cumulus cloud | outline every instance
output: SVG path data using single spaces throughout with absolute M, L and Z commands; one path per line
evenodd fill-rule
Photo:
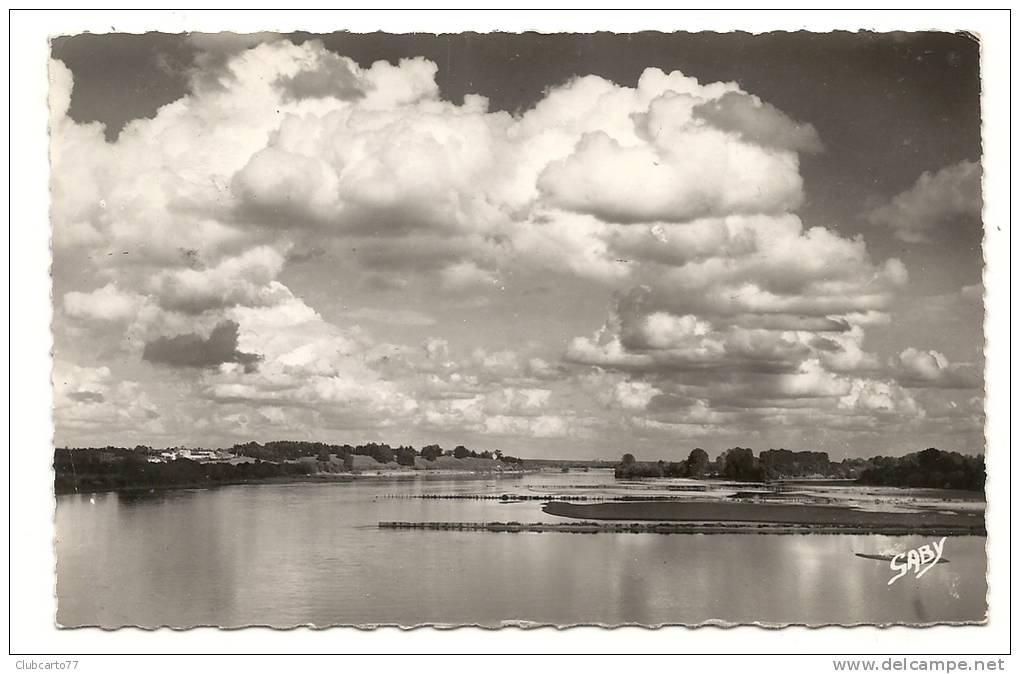
M 933 350 L 920 350 L 909 347 L 900 352 L 897 363 L 900 373 L 900 379 L 905 385 L 918 388 L 931 387 L 958 388 L 977 388 L 981 387 L 980 374 L 977 368 L 969 364 L 952 363 L 940 352 Z
M 810 123 L 797 123 L 772 105 L 755 96 L 737 92 L 729 92 L 715 100 L 693 107 L 693 115 L 722 130 L 735 132 L 748 141 L 772 148 L 810 153 L 822 152 L 823 147 L 817 132 Z
M 429 401 L 418 413 L 417 422 L 424 427 L 490 436 L 551 439 L 558 438 L 591 438 L 592 427 L 598 424 L 598 420 L 586 417 L 582 418 L 569 411 L 553 414 L 548 411 L 552 391 L 545 389 L 523 389 L 506 388 L 469 398 L 459 398 Z
M 53 379 L 54 391 L 54 419 L 59 433 L 72 433 L 83 439 L 103 441 L 103 433 L 109 433 L 110 429 L 128 429 L 135 433 L 148 435 L 162 433 L 164 424 L 157 407 L 139 383 L 131 380 L 115 378 L 109 367 L 103 366 L 96 367 L 80 366 L 59 360 L 54 363 Z
M 196 334 L 186 334 L 159 338 L 145 344 L 142 355 L 143 359 L 153 363 L 177 367 L 203 368 L 219 366 L 226 363 L 237 363 L 247 371 L 253 371 L 261 359 L 260 355 L 238 351 L 238 323 L 230 321 L 224 321 L 216 326 L 207 337 Z
M 323 161 L 271 146 L 257 152 L 233 178 L 231 189 L 240 204 L 239 210 L 244 217 L 285 228 L 293 222 L 327 220 L 338 208 L 339 179 L 331 167 Z
M 517 389 L 513 388 L 503 388 L 488 394 L 485 398 L 486 411 L 492 414 L 503 414 L 512 413 L 525 416 L 543 410 L 548 406 L 552 392 L 548 389 L 534 388 Z
M 923 407 L 898 383 L 880 378 L 882 369 L 877 356 L 864 348 L 864 327 L 854 321 L 862 316 L 847 314 L 824 322 L 799 325 L 795 329 L 743 327 L 743 314 L 734 322 L 727 316 L 711 321 L 690 314 L 678 315 L 659 310 L 649 310 L 650 288 L 621 297 L 609 319 L 592 337 L 576 337 L 568 346 L 564 355 L 570 362 L 598 368 L 587 380 L 597 400 L 604 406 L 648 412 L 645 421 L 630 420 L 641 429 L 690 435 L 703 431 L 706 424 L 721 423 L 748 428 L 804 423 L 806 419 L 789 411 L 779 415 L 765 408 L 767 404 L 790 410 L 790 405 L 824 412 L 826 425 L 839 426 L 870 414 L 907 420 L 923 417 Z M 613 372 L 624 373 L 625 379 L 610 378 Z M 731 411 L 724 414 L 714 408 L 717 404 Z
M 847 409 L 892 414 L 904 415 L 910 417 L 921 417 L 925 414 L 924 410 L 908 392 L 894 383 L 879 381 L 858 379 L 851 382 L 849 391 L 840 400 L 840 407 Z
M 731 83 L 702 83 L 681 73 L 647 68 L 633 88 L 590 75 L 551 87 L 533 108 L 512 115 L 469 93 L 460 104 L 441 99 L 435 63 L 419 58 L 361 66 L 315 42 L 198 36 L 189 93 L 148 119 L 133 121 L 110 143 L 99 124 L 77 124 L 66 115 L 74 81 L 62 63 L 51 63 L 52 213 L 56 261 L 90 260 L 94 291 L 64 287 L 62 321 L 93 336 L 103 329 L 136 346 L 125 351 L 156 365 L 152 390 L 170 375 L 211 410 L 177 410 L 198 429 L 226 424 L 234 435 L 270 428 L 419 428 L 506 438 L 590 438 L 595 428 L 615 427 L 657 433 L 698 433 L 724 425 L 812 425 L 849 428 L 876 419 L 914 419 L 925 412 L 910 391 L 961 382 L 961 369 L 941 362 L 934 352 L 902 352 L 893 383 L 866 344 L 866 330 L 887 321 L 893 297 L 908 280 L 902 261 L 874 259 L 862 238 L 804 224 L 795 211 L 804 200 L 799 155 L 823 150 L 817 131 Z M 568 335 L 562 362 L 545 349 L 518 344 L 465 348 L 440 311 L 370 307 L 350 296 L 367 289 L 414 293 L 425 300 L 489 292 L 538 273 L 613 296 L 609 314 Z M 870 217 L 916 239 L 934 230 L 934 213 L 963 217 L 980 206 L 978 166 L 966 163 L 927 176 Z M 119 388 L 120 371 L 75 374 L 77 383 L 58 395 L 64 419 L 111 419 L 111 405 L 144 383 Z M 323 277 L 351 309 L 345 317 L 371 326 L 404 325 L 413 344 L 382 344 L 363 327 L 340 328 L 298 296 Z M 289 251 L 329 250 L 308 275 L 291 274 Z M 146 398 L 129 419 L 148 424 L 158 405 Z
M 593 216 L 557 210 L 541 210 L 515 228 L 513 235 L 513 251 L 520 257 L 523 264 L 533 268 L 567 271 L 582 277 L 611 283 L 629 278 L 632 272 L 624 260 L 617 259 L 608 240 L 611 232 L 607 225 Z
M 810 150 L 807 130 L 731 84 L 701 84 L 681 73 L 647 69 L 633 89 L 596 77 L 577 78 L 552 89 L 540 103 L 516 117 L 489 110 L 486 99 L 468 94 L 460 105 L 439 99 L 435 64 L 417 58 L 362 68 L 311 40 L 299 46 L 284 41 L 262 44 L 236 40 L 207 49 L 226 58 L 217 88 L 196 86 L 190 95 L 160 110 L 153 120 L 136 120 L 112 146 L 90 127 L 65 122 L 54 143 L 55 173 L 55 191 L 67 190 L 54 213 L 60 245 L 115 246 L 166 263 L 182 248 L 202 250 L 210 260 L 244 253 L 244 241 L 302 236 L 358 238 L 350 253 L 370 274 L 377 269 L 413 268 L 435 274 L 449 287 L 491 283 L 493 261 L 513 254 L 523 263 L 622 280 L 630 272 L 614 260 L 627 246 L 626 236 L 606 223 L 684 222 L 703 217 L 786 213 L 802 200 L 796 152 Z M 705 236 L 718 238 L 719 226 L 701 224 Z M 680 232 L 673 231 L 677 249 L 687 248 Z M 172 245 L 164 222 L 174 217 Z M 708 241 L 706 254 L 724 252 Z M 87 174 L 73 184 L 62 176 Z M 739 249 L 747 235 L 728 242 Z
M 893 197 L 891 201 L 872 210 L 868 216 L 870 222 L 892 228 L 896 237 L 910 243 L 930 243 L 940 230 L 970 226 L 980 222 L 982 206 L 981 177 L 982 171 L 979 163 L 966 160 L 933 172 L 924 172 L 911 188 Z
M 376 346 L 359 327 L 343 329 L 325 320 L 321 315 L 298 298 L 291 296 L 277 304 L 269 306 L 236 306 L 228 312 L 231 321 L 237 325 L 237 351 L 260 355 L 257 370 L 238 362 L 227 362 L 214 370 L 205 372 L 201 383 L 203 396 L 224 405 L 252 405 L 300 409 L 314 413 L 314 423 L 324 428 L 355 426 L 359 428 L 378 428 L 404 419 L 418 407 L 414 398 L 394 382 L 386 379 L 370 366 Z
M 232 76 L 229 66 L 232 60 L 245 51 L 266 43 L 276 42 L 283 39 L 280 34 L 267 32 L 247 33 L 242 34 L 224 31 L 226 32 L 208 33 L 194 32 L 187 35 L 188 45 L 192 48 L 191 63 L 185 63 L 181 69 L 191 78 L 192 86 L 198 89 L 215 88 L 222 89 Z M 164 59 L 162 62 L 165 68 L 173 69 L 175 65 Z
M 365 97 L 365 85 L 359 75 L 359 68 L 351 59 L 339 56 L 331 52 L 322 51 L 315 54 L 315 60 L 310 66 L 303 68 L 294 74 L 281 76 L 278 83 L 282 90 L 284 99 L 325 98 L 330 97 L 345 101 Z
M 646 381 L 624 377 L 601 370 L 582 375 L 581 384 L 593 393 L 601 404 L 606 407 L 634 411 L 644 410 L 648 408 L 651 401 L 663 393 L 659 388 Z
M 137 315 L 144 298 L 136 293 L 126 292 L 120 289 L 116 283 L 111 283 L 88 293 L 73 291 L 64 294 L 64 308 L 68 315 L 77 318 L 96 321 L 117 322 L 128 320 L 133 318 Z
M 847 317 L 789 326 L 779 323 L 763 329 L 743 315 L 717 318 L 718 324 L 692 314 L 678 315 L 659 309 L 653 289 L 646 285 L 619 298 L 604 325 L 591 337 L 574 337 L 566 351 L 566 359 L 579 363 L 626 370 L 731 371 L 783 373 L 796 371 L 801 363 L 814 358 L 833 371 L 854 371 L 877 367 L 877 358 L 863 349 L 863 328 L 849 325 Z
M 438 255 L 429 268 L 449 285 L 490 282 L 492 261 L 512 252 L 554 270 L 565 264 L 608 277 L 622 277 L 607 240 L 613 229 L 594 224 L 578 236 L 578 216 L 590 215 L 611 222 L 680 221 L 716 215 L 786 212 L 802 200 L 796 152 L 806 148 L 789 140 L 781 113 L 740 93 L 735 85 L 701 84 L 680 74 L 648 69 L 633 89 L 595 77 L 578 78 L 552 89 L 536 107 L 516 117 L 489 110 L 484 98 L 468 95 L 461 105 L 439 100 L 435 65 L 419 58 L 361 68 L 312 41 L 299 46 L 283 42 L 211 50 L 230 55 L 217 88 L 197 87 L 189 96 L 160 110 L 154 119 L 133 123 L 113 147 L 106 147 L 85 127 L 70 125 L 54 144 L 60 161 L 83 162 L 85 146 L 92 145 L 90 180 L 66 187 L 76 197 L 65 204 L 74 212 L 59 218 L 63 242 L 98 245 L 113 243 L 137 250 L 144 236 L 146 256 L 169 258 L 179 247 L 230 250 L 255 233 L 246 231 L 250 222 L 292 237 L 305 228 L 334 237 L 362 237 L 353 256 L 369 270 L 421 263 L 431 245 Z M 695 107 L 718 100 L 723 110 L 744 104 L 738 116 L 750 130 L 740 134 L 694 114 Z M 162 222 L 173 213 L 178 240 L 171 251 Z M 247 132 L 227 144 L 225 136 L 241 122 Z M 183 146 L 190 137 L 203 139 L 194 149 Z M 130 190 L 147 198 L 130 200 Z
M 863 327 L 865 323 L 859 322 L 853 316 L 848 319 L 853 320 L 853 324 L 843 331 L 816 335 L 809 341 L 809 345 L 827 369 L 836 372 L 857 372 L 875 370 L 880 367 L 879 361 L 876 355 L 865 350 L 863 345 L 865 334 Z
M 196 269 L 186 267 L 166 269 L 151 279 L 149 288 L 163 308 L 190 313 L 200 313 L 213 309 L 222 309 L 237 305 L 246 306 L 272 305 L 290 294 L 284 285 L 273 282 L 285 263 L 283 255 L 271 247 L 259 246 L 234 257 L 227 258 L 212 267 Z
M 847 395 L 852 387 L 852 383 L 848 380 L 824 369 L 818 360 L 805 360 L 796 373 L 784 375 L 778 380 L 777 393 L 791 397 L 800 398 L 827 397 Z
M 738 413 L 720 411 L 712 408 L 708 401 L 694 398 L 689 404 L 669 407 L 667 411 L 658 411 L 646 416 L 632 415 L 627 418 L 627 423 L 639 433 L 650 431 L 673 437 L 700 437 L 719 433 L 722 426 L 736 427 L 743 421 Z
M 503 388 L 465 398 L 456 398 L 431 400 L 419 411 L 417 421 L 427 427 L 486 435 L 543 438 L 584 437 L 591 420 L 579 420 L 572 414 L 548 414 L 552 391 L 548 389 Z
M 639 348 L 643 347 L 655 349 L 667 349 L 679 347 L 692 338 L 696 339 L 707 335 L 711 330 L 711 325 L 693 315 L 676 316 L 665 312 L 658 311 L 644 316 L 637 327 L 633 339 L 638 342 Z
M 627 147 L 604 132 L 589 133 L 582 137 L 571 155 L 550 165 L 539 177 L 538 186 L 552 205 L 572 211 L 590 214 L 608 222 L 686 221 L 701 217 L 738 213 L 778 213 L 797 207 L 802 199 L 801 184 L 795 156 L 771 155 L 749 145 L 734 143 L 729 147 L 727 137 L 718 131 L 692 130 L 677 131 L 673 136 L 655 137 L 656 143 Z

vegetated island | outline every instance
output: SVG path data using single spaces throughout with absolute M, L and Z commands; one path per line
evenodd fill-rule
M 613 520 L 681 523 L 706 523 L 729 530 L 733 524 L 767 524 L 773 527 L 770 531 L 754 530 L 755 533 L 782 533 L 818 530 L 828 533 L 903 535 L 910 534 L 933 535 L 985 535 L 984 511 L 932 510 L 916 512 L 863 510 L 842 506 L 714 501 L 677 500 L 673 501 L 637 501 L 584 504 L 553 501 L 542 506 L 545 513 L 581 520 Z
M 758 456 L 749 448 L 735 447 L 721 453 L 714 461 L 710 461 L 707 453 L 699 448 L 693 449 L 685 460 L 677 462 L 640 462 L 630 453 L 624 454 L 615 471 L 616 479 L 636 479 L 669 477 L 698 479 L 712 477 L 744 482 L 765 482 L 796 478 L 849 480 L 868 485 L 962 490 L 983 492 L 985 481 L 984 456 L 948 452 L 932 448 L 898 457 L 877 456 L 868 458 L 845 459 L 840 462 L 832 462 L 826 452 L 792 451 L 785 449 L 771 449 L 760 452 Z
M 658 499 L 584 503 L 549 501 L 542 507 L 545 513 L 590 522 L 603 520 L 696 523 L 729 532 L 732 524 L 767 524 L 769 528 L 758 533 L 788 533 L 808 530 L 829 533 L 855 533 L 945 535 L 986 535 L 983 509 L 960 508 L 944 502 L 935 509 L 864 509 L 837 502 L 831 505 L 790 502 L 768 502 L 770 498 L 783 501 L 789 488 L 806 485 L 830 485 L 849 484 L 919 488 L 972 492 L 976 496 L 983 494 L 985 471 L 983 458 L 933 448 L 899 457 L 878 457 L 831 462 L 825 452 L 793 452 L 784 449 L 762 451 L 756 458 L 752 450 L 738 447 L 722 453 L 713 463 L 702 449 L 694 449 L 686 461 L 676 463 L 640 462 L 627 453 L 615 470 L 617 479 L 632 480 L 650 477 L 723 478 L 760 487 L 732 495 L 738 500 Z M 681 527 L 668 532 L 698 531 Z

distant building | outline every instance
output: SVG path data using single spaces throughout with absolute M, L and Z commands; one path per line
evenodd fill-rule
M 162 451 L 155 455 L 150 456 L 148 460 L 154 463 L 163 463 L 173 461 L 179 459 L 186 459 L 200 462 L 223 461 L 227 461 L 233 456 L 225 450 L 201 449 L 195 449 L 176 447 Z

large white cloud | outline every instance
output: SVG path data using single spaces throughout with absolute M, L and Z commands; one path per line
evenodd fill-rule
M 930 354 L 908 353 L 891 376 L 866 346 L 866 331 L 883 317 L 908 275 L 900 260 L 873 260 L 863 240 L 804 223 L 795 212 L 804 199 L 799 154 L 823 151 L 817 131 L 731 83 L 709 83 L 650 67 L 631 88 L 591 75 L 553 86 L 533 108 L 514 115 L 490 110 L 487 99 L 469 94 L 459 105 L 441 98 L 435 63 L 419 58 L 362 67 L 313 41 L 225 44 L 212 39 L 195 63 L 190 94 L 125 127 L 115 142 L 106 142 L 101 124 L 77 124 L 67 116 L 73 78 L 59 61 L 51 65 L 52 213 L 56 261 L 72 285 L 62 289 L 64 319 L 107 340 L 112 330 L 146 377 L 171 377 L 186 397 L 215 402 L 214 412 L 181 405 L 160 417 L 193 420 L 198 429 L 224 424 L 236 434 L 322 425 L 333 428 L 414 427 L 501 437 L 586 438 L 609 418 L 626 428 L 686 432 L 722 424 L 810 424 L 805 410 L 815 409 L 831 425 L 862 423 L 861 417 L 913 419 L 924 413 L 905 387 L 948 385 L 956 375 Z M 537 272 L 598 281 L 592 292 L 615 293 L 611 314 L 593 336 L 568 340 L 565 365 L 527 348 L 451 349 L 427 309 L 371 308 L 352 309 L 347 318 L 436 331 L 425 347 L 382 343 L 360 328 L 341 329 L 305 302 L 285 280 L 291 252 L 321 245 L 332 253 L 331 262 L 368 287 L 386 278 L 388 292 L 421 286 L 434 295 L 490 291 Z M 928 229 L 920 195 L 945 186 L 953 213 L 972 210 L 975 164 L 928 176 L 876 217 L 913 236 Z M 187 372 L 140 362 L 146 345 L 205 344 L 224 324 L 234 326 L 228 349 Z M 103 383 L 83 383 L 62 403 L 66 419 L 84 417 L 93 398 L 115 396 L 117 373 L 107 372 Z M 145 425 L 161 400 L 135 409 L 129 417 Z M 80 276 L 69 270 L 78 260 L 91 260 Z
M 439 99 L 435 65 L 419 58 L 361 68 L 312 41 L 299 46 L 279 41 L 239 52 L 222 66 L 217 87 L 194 86 L 194 93 L 161 109 L 154 119 L 133 121 L 114 145 L 103 142 L 100 128 L 58 119 L 54 139 L 55 190 L 65 191 L 54 214 L 59 243 L 130 250 L 132 264 L 154 259 L 162 266 L 179 260 L 182 251 L 199 251 L 207 261 L 242 252 L 249 243 L 309 236 L 360 237 L 355 256 L 365 267 L 409 265 L 441 272 L 448 286 L 491 282 L 494 261 L 512 254 L 546 267 L 618 279 L 629 273 L 614 261 L 633 236 L 603 222 L 585 224 L 578 216 L 587 214 L 609 222 L 682 224 L 699 218 L 788 213 L 803 199 L 796 151 L 815 149 L 813 131 L 730 84 L 702 84 L 681 74 L 648 69 L 632 89 L 590 75 L 555 87 L 532 109 L 517 117 L 489 111 L 486 99 L 470 95 L 459 105 Z M 711 223 L 694 226 L 703 242 L 701 258 L 754 242 L 760 250 L 776 228 L 767 217 L 739 225 Z M 808 232 L 791 258 L 839 249 L 839 243 Z M 685 232 L 675 230 L 672 248 L 685 247 Z M 668 244 L 647 257 L 670 255 Z M 57 80 L 67 77 L 61 65 L 54 65 Z M 791 241 L 774 241 L 778 250 L 788 250 Z
M 552 164 L 540 175 L 538 186 L 552 205 L 572 211 L 591 214 L 609 222 L 687 221 L 699 217 L 738 213 L 750 214 L 782 212 L 800 205 L 801 184 L 795 155 L 776 155 L 732 140 L 723 133 L 710 129 L 677 131 L 668 137 L 655 136 L 652 143 L 627 147 L 602 131 L 583 135 L 571 156 Z

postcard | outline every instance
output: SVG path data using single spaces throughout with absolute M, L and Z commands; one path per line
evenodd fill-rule
M 53 35 L 49 63 L 56 623 L 60 628 L 482 626 L 915 625 L 984 624 L 988 616 L 986 542 L 985 501 L 985 389 L 980 38 L 961 32 L 467 32 L 123 33 Z

